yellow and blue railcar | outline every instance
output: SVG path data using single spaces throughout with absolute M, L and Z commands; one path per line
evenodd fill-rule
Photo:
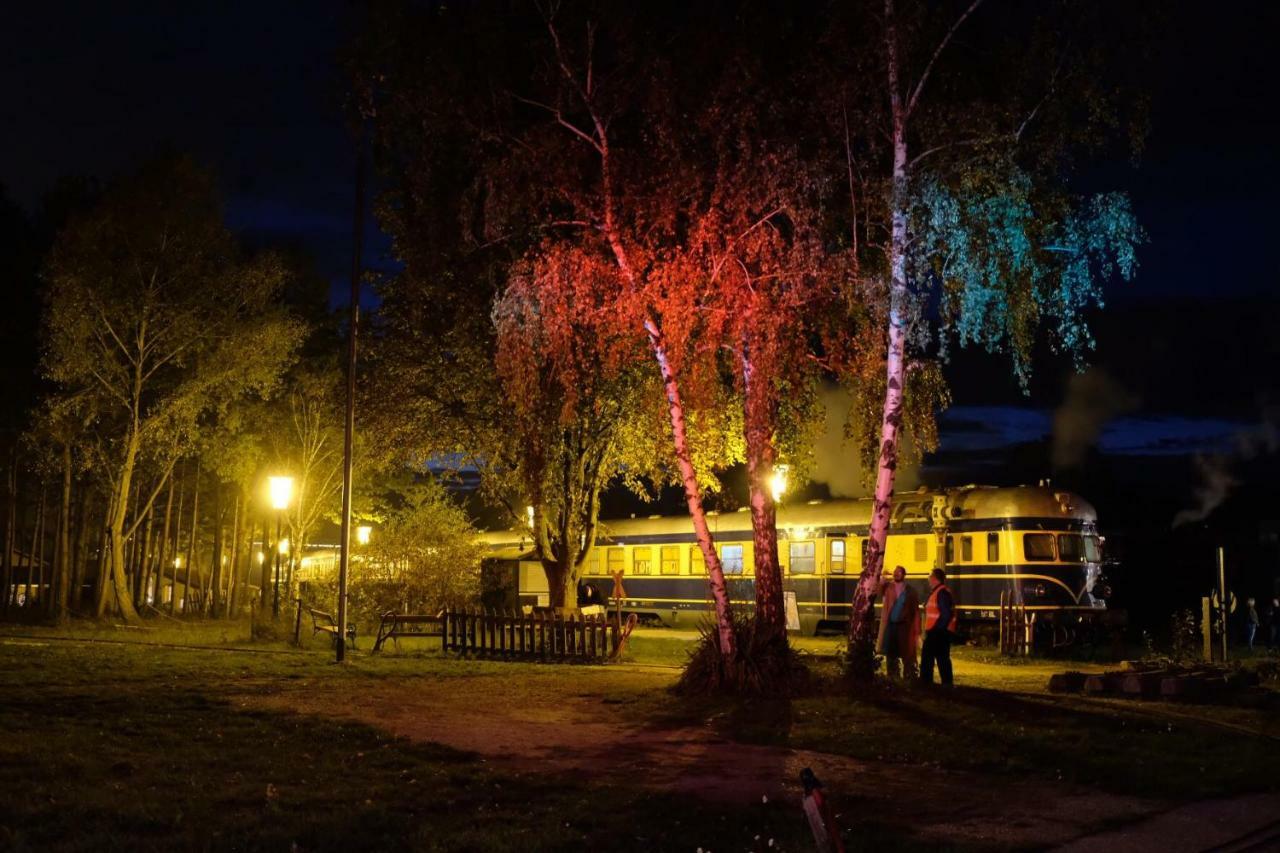
M 1002 594 L 1048 621 L 1066 621 L 1104 610 L 1101 545 L 1094 508 L 1078 495 L 1042 486 L 997 487 L 970 486 L 940 490 L 921 490 L 897 495 L 893 501 L 885 564 L 887 573 L 900 564 L 923 596 L 931 569 L 945 567 L 963 621 L 995 621 Z M 622 610 L 672 626 L 697 624 L 712 608 L 704 560 L 686 515 L 602 521 L 596 543 L 584 569 L 584 578 L 610 597 L 620 574 L 623 589 Z M 872 502 L 868 499 L 784 504 L 778 510 L 778 538 L 785 590 L 794 594 L 801 630 L 807 633 L 846 625 L 868 535 Z M 754 561 L 750 514 L 745 511 L 709 514 L 709 522 L 734 603 L 748 607 L 754 599 Z M 518 574 L 519 603 L 529 607 L 548 604 L 547 582 L 540 564 L 522 551 L 519 532 L 486 535 L 496 557 L 503 551 Z

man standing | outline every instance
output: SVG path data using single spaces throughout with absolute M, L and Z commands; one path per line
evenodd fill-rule
M 582 616 L 595 616 L 603 614 L 606 602 L 603 596 L 595 586 L 579 579 L 577 590 L 577 603 Z
M 952 665 L 950 655 L 951 636 L 958 624 L 953 598 L 946 584 L 946 572 L 938 567 L 931 572 L 929 580 L 931 590 L 925 607 L 925 635 L 922 653 L 922 682 L 930 685 L 933 681 L 933 670 L 936 661 L 942 686 L 950 687 L 953 683 Z
M 897 679 L 904 675 L 909 679 L 915 679 L 917 675 L 916 649 L 918 644 L 919 618 L 918 596 L 915 590 L 906 583 L 906 570 L 900 565 L 894 569 L 892 582 L 884 584 L 881 589 L 882 610 L 877 649 L 878 653 L 885 656 L 887 673 L 891 679 Z
M 1246 600 L 1245 628 L 1246 638 L 1248 649 L 1253 652 L 1255 639 L 1260 621 L 1256 606 L 1256 602 L 1255 598 L 1251 597 Z

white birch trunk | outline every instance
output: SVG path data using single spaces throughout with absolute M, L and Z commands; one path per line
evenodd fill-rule
M 897 34 L 892 0 L 886 0 L 885 33 L 892 124 L 893 168 L 891 198 L 891 238 L 889 248 L 890 290 L 886 368 L 886 386 L 873 508 L 866 555 L 852 605 L 850 625 L 850 663 L 855 677 L 870 677 L 873 670 L 875 637 L 873 599 L 880 585 L 896 475 L 905 373 L 905 316 L 907 305 L 906 253 L 908 234 L 908 148 L 906 136 L 907 115 L 900 85 Z

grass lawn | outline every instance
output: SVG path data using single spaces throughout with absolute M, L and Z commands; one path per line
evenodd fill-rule
M 1053 779 L 1136 796 L 1188 799 L 1280 788 L 1280 715 L 1266 710 L 1054 695 L 1046 691 L 1050 675 L 1068 669 L 1100 671 L 1106 667 L 1061 661 L 1005 659 L 988 650 L 962 648 L 955 650 L 957 688 L 948 692 L 885 684 L 852 696 L 836 686 L 787 702 L 670 701 L 654 712 L 689 722 L 713 718 L 732 739 L 852 756 L 861 759 Z M 675 660 L 688 647 L 670 632 L 655 632 L 657 636 L 639 635 L 633 645 L 636 660 Z M 843 638 L 800 638 L 794 642 L 820 676 L 835 678 L 834 655 Z
M 202 634 L 175 629 L 147 632 L 76 628 L 74 636 L 98 643 L 65 642 L 59 632 L 34 628 L 10 630 L 0 645 L 0 850 L 196 849 L 575 850 L 808 850 L 812 845 L 795 804 L 726 805 L 654 790 L 625 777 L 517 772 L 471 753 L 395 737 L 376 725 L 242 706 L 236 699 L 256 690 L 341 695 L 400 685 L 462 695 L 469 679 L 500 677 L 511 702 L 545 708 L 589 692 L 622 718 L 652 726 L 710 726 L 734 741 L 808 749 L 889 764 L 968 770 L 1008 779 L 1064 780 L 1118 793 L 1176 800 L 1276 788 L 1280 730 L 1272 714 L 1236 709 L 1064 698 L 1042 692 L 1049 674 L 1065 667 L 1042 662 L 1006 664 L 989 655 L 963 651 L 957 662 L 958 689 L 947 694 L 882 686 L 851 698 L 837 684 L 790 702 L 681 700 L 661 688 L 674 681 L 690 637 L 669 632 L 638 632 L 625 665 L 609 667 L 561 667 L 445 659 L 423 640 L 424 650 L 353 658 L 350 666 L 334 666 L 321 640 L 301 653 L 277 644 L 249 643 L 247 629 L 205 626 Z M 911 837 L 874 823 L 863 826 L 851 849 L 913 849 Z M 818 676 L 833 675 L 835 639 L 801 641 Z M 174 642 L 212 645 L 217 651 L 165 647 Z
M 319 653 L 278 655 L 0 639 L 0 850 L 200 849 L 289 850 L 461 850 L 697 849 L 766 849 L 769 837 L 782 849 L 803 849 L 804 830 L 794 809 L 777 804 L 733 809 L 616 784 L 504 774 L 470 754 L 396 739 L 370 726 L 231 707 L 229 697 L 250 682 L 308 680 L 318 690 L 350 680 L 399 678 L 422 673 L 422 660 L 362 659 L 357 667 L 336 667 Z M 441 663 L 434 676 L 460 675 L 475 665 Z

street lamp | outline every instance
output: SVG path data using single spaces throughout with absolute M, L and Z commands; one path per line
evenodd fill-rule
M 789 466 L 783 464 L 775 465 L 770 481 L 770 487 L 772 496 L 774 503 L 778 502 L 786 491 L 788 485 L 787 476 Z
M 281 555 L 288 553 L 289 547 L 287 540 L 282 539 L 281 534 L 282 518 L 292 499 L 294 483 L 293 478 L 288 476 L 271 476 L 269 480 L 269 491 L 272 508 L 276 510 L 277 516 L 276 538 L 277 544 L 275 560 L 275 569 L 273 599 L 273 618 L 279 618 L 279 592 L 281 568 Z
M 368 545 L 371 537 L 372 527 L 368 525 L 362 525 L 357 527 L 356 531 L 357 535 L 357 541 L 359 545 L 364 546 Z

